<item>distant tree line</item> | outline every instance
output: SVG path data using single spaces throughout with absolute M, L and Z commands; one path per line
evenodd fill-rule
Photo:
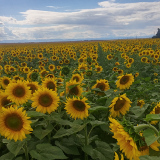
M 160 28 L 158 28 L 157 34 L 151 38 L 160 38 Z

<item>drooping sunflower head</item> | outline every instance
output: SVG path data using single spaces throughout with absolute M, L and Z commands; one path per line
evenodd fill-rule
M 28 116 L 27 118 L 26 112 L 22 110 L 24 109 L 22 107 L 17 109 L 17 107 L 15 108 L 11 107 L 9 108 L 2 108 L 2 111 L 0 115 L 0 134 L 8 139 L 14 139 L 15 141 L 19 140 L 23 141 L 22 140 L 26 138 L 25 134 L 30 134 L 33 129 L 32 130 L 31 125 L 30 127 L 31 121 L 27 120 L 30 118 Z
M 22 81 L 17 80 L 19 81 L 11 83 L 7 86 L 5 91 L 8 96 L 8 99 L 12 100 L 11 101 L 16 103 L 17 105 L 25 103 L 29 100 L 31 95 L 31 91 L 30 91 L 28 86 L 27 86 L 26 82 Z
M 56 92 L 48 89 L 49 88 L 40 88 L 32 95 L 34 96 L 30 99 L 33 101 L 32 106 L 32 107 L 36 108 L 36 111 L 44 113 L 48 112 L 49 114 L 57 109 L 59 101 L 59 98 Z
M 134 76 L 131 74 L 127 74 L 125 75 L 119 76 L 117 82 L 116 81 L 117 88 L 124 89 L 129 89 L 129 88 L 132 84 L 134 81 Z
M 129 100 L 130 99 L 126 97 L 126 94 L 122 94 L 124 95 L 120 95 L 120 97 L 115 97 L 112 101 L 110 106 L 108 107 L 111 108 L 110 111 L 112 117 L 116 117 L 118 116 L 119 118 L 120 114 L 123 115 L 125 115 L 128 110 L 129 112 L 129 108 L 132 106 L 129 104 L 133 103 Z
M 78 118 L 83 119 L 87 117 L 88 117 L 88 110 L 90 107 L 86 102 L 87 99 L 86 98 L 80 99 L 79 97 L 77 98 L 73 97 L 72 99 L 70 98 L 67 99 L 65 106 L 65 108 L 64 108 L 68 114 L 70 114 L 72 118 L 76 119 Z
M 131 159 L 139 160 L 139 157 L 141 153 L 140 152 L 138 149 L 137 145 L 134 141 L 134 139 L 128 134 L 129 133 L 125 131 L 123 125 L 122 125 L 116 120 L 112 118 L 109 118 L 110 123 L 111 121 L 109 128 L 110 126 L 111 131 L 114 134 L 113 137 L 114 138 L 117 140 L 117 143 L 120 147 L 120 149 L 125 155 L 128 159 L 133 160 Z
M 42 82 L 42 87 L 45 87 L 54 91 L 57 91 L 57 83 L 55 79 L 53 78 L 45 78 Z
M 66 83 L 66 93 L 70 95 L 68 96 L 81 96 L 81 95 L 83 91 L 83 90 L 79 83 L 78 83 L 74 80 L 75 81 L 70 81 Z

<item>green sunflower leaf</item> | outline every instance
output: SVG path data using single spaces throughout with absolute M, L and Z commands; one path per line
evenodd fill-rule
M 17 142 L 13 141 L 10 141 L 7 145 L 8 150 L 16 156 L 17 156 L 20 151 L 24 145 L 25 143 L 25 141 L 15 141 Z
M 42 126 L 38 126 L 34 129 L 33 133 L 37 138 L 41 140 L 42 139 L 46 136 L 53 130 L 53 126 L 51 124 L 47 126 L 46 129 L 42 129 Z
M 89 112 L 92 112 L 90 113 L 95 112 L 99 110 L 108 110 L 108 108 L 104 106 L 97 106 L 95 107 L 89 108 Z
M 160 114 L 150 114 L 146 115 L 146 116 L 145 120 L 148 121 L 160 121 Z
M 71 135 L 80 131 L 87 125 L 85 124 L 81 125 L 75 124 L 69 129 L 60 128 L 53 137 L 54 138 L 61 138 L 62 137 Z
M 28 117 L 41 117 L 48 116 L 46 114 L 35 111 L 26 111 Z
M 146 142 L 148 146 L 155 142 L 159 137 L 156 137 L 155 134 L 154 130 L 149 128 L 145 130 L 144 129 L 143 135 L 145 138 L 145 142 Z

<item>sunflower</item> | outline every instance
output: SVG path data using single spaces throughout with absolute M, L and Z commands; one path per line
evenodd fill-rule
M 88 110 L 90 107 L 86 102 L 87 98 L 84 97 L 83 99 L 73 97 L 72 99 L 70 98 L 67 99 L 65 106 L 65 108 L 64 108 L 68 114 L 70 114 L 73 119 L 74 117 L 75 121 L 78 117 L 79 118 L 83 120 L 84 118 L 88 117 Z
M 112 56 L 114 55 L 110 54 L 108 56 L 107 54 L 107 59 L 110 60 L 114 57 Z
M 113 70 L 115 72 L 119 71 L 118 70 L 118 68 L 117 67 L 113 67 L 112 71 Z
M 133 160 L 131 159 L 138 160 L 139 160 L 140 152 L 138 149 L 138 148 L 132 137 L 130 137 L 130 135 L 126 132 L 121 124 L 116 120 L 112 118 L 109 118 L 110 123 L 111 121 L 109 128 L 110 126 L 111 131 L 114 134 L 113 137 L 114 138 L 116 139 L 118 143 L 117 143 L 120 147 L 120 149 L 125 155 L 128 159 Z
M 28 101 L 31 95 L 31 90 L 30 92 L 29 88 L 25 82 L 19 80 L 16 82 L 11 83 L 7 86 L 5 91 L 8 96 L 8 99 L 11 100 L 11 101 L 16 103 L 17 105 L 25 103 Z
M 126 94 L 122 94 L 124 95 L 120 95 L 120 97 L 115 97 L 112 101 L 110 106 L 108 107 L 112 108 L 110 110 L 112 118 L 113 117 L 117 117 L 117 116 L 119 117 L 121 112 L 122 115 L 125 115 L 128 110 L 129 112 L 129 108 L 132 106 L 129 104 L 133 103 L 129 100 L 130 99 L 126 97 Z
M 1 92 L 0 95 L 0 111 L 2 108 L 3 107 L 7 108 L 11 106 L 12 100 L 11 102 L 8 98 L 7 100 L 8 96 L 5 92 Z
M 45 78 L 45 77 L 48 73 L 50 71 L 46 71 L 45 69 L 40 72 L 40 76 L 42 79 Z
M 44 113 L 48 112 L 50 114 L 51 112 L 56 110 L 58 106 L 59 98 L 56 92 L 48 89 L 49 88 L 40 88 L 32 95 L 34 96 L 30 99 L 33 101 L 32 106 L 32 107 L 36 108 L 36 111 L 39 112 Z
M 144 100 L 137 100 L 137 106 L 140 106 L 141 109 L 145 103 Z
M 17 75 L 13 76 L 13 78 L 14 81 L 20 80 L 23 80 L 25 78 L 23 77 L 18 76 L 20 75 Z
M 159 101 L 150 113 L 151 114 L 160 114 L 160 103 Z M 152 121 L 149 123 L 153 124 L 157 124 L 159 122 L 157 121 Z
M 11 78 L 4 76 L 3 76 L 0 81 L 1 83 L 2 88 L 5 89 L 7 89 L 5 88 L 9 85 L 8 84 L 12 82 Z
M 102 66 L 96 65 L 98 66 L 94 66 L 96 67 L 95 71 L 98 73 L 101 73 L 103 69 Z
M 147 57 L 142 57 L 141 60 L 141 62 L 146 63 L 148 59 Z
M 108 91 L 106 90 L 110 89 L 108 81 L 104 79 L 99 79 L 101 80 L 97 80 L 95 85 L 91 87 L 93 88 L 91 89 L 98 88 L 103 92 L 104 91 Z M 98 94 L 102 95 L 100 94 L 103 94 L 99 92 Z
M 134 76 L 137 77 L 139 76 L 139 72 L 136 72 Z
M 134 59 L 133 58 L 129 58 L 128 61 L 128 63 L 132 64 L 134 61 Z
M 38 91 L 39 85 L 37 81 L 33 82 L 31 82 L 27 81 L 26 83 L 29 88 L 30 86 L 31 94 L 33 94 L 37 89 Z
M 117 88 L 124 89 L 129 89 L 129 88 L 132 84 L 134 81 L 134 76 L 131 74 L 127 74 L 125 75 L 119 76 L 117 82 L 116 81 Z
M 80 65 L 79 63 L 78 70 L 80 71 L 84 71 L 88 69 L 87 64 L 83 63 L 81 63 Z
M 71 80 L 72 81 L 76 80 L 76 82 L 81 83 L 82 82 L 84 78 L 82 74 L 81 75 L 77 73 L 75 74 L 73 74 Z
M 56 78 L 57 84 L 57 86 L 63 86 L 63 83 L 64 79 L 63 79 L 59 77 L 60 78 Z
M 53 78 L 45 78 L 42 82 L 42 87 L 45 87 L 54 91 L 57 91 L 57 83 L 55 79 Z
M 55 65 L 51 64 L 50 64 L 48 68 L 49 68 L 50 72 L 51 71 L 55 70 Z
M 131 66 L 131 63 L 127 63 L 126 66 L 128 68 L 132 67 Z
M 70 81 L 66 83 L 66 93 L 72 96 L 81 96 L 81 95 L 83 91 L 82 87 L 80 86 L 78 82 L 77 83 L 75 79 L 74 81 Z
M 25 134 L 30 134 L 33 130 L 30 125 L 31 123 L 31 121 L 27 120 L 30 118 L 26 116 L 26 111 L 23 111 L 23 108 L 15 108 L 12 107 L 8 108 L 2 108 L 2 111 L 0 115 L 0 134 L 8 139 L 12 140 L 13 138 L 16 142 L 17 140 L 21 140 L 21 141 L 26 138 Z
M 118 71 L 117 71 L 119 75 L 122 75 L 123 74 L 123 70 L 122 69 L 118 69 Z
M 38 53 L 37 57 L 38 55 L 38 59 L 43 59 L 43 54 L 42 53 Z
M 30 68 L 26 66 L 23 68 L 23 72 L 25 73 L 29 73 L 30 72 Z

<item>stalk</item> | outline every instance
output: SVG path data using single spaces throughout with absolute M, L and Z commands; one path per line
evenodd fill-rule
M 153 126 L 149 124 L 140 124 L 142 125 L 134 126 L 135 131 L 138 132 L 144 129 L 149 128 L 153 129 L 156 135 L 158 136 L 159 134 L 158 130 Z
M 89 145 L 88 144 L 88 140 L 87 129 L 87 123 L 84 129 L 85 131 L 85 146 Z M 85 160 L 88 160 L 88 156 L 86 152 L 85 155 Z
M 26 160 L 29 160 L 28 150 L 27 146 L 27 142 L 25 142 L 24 149 Z

